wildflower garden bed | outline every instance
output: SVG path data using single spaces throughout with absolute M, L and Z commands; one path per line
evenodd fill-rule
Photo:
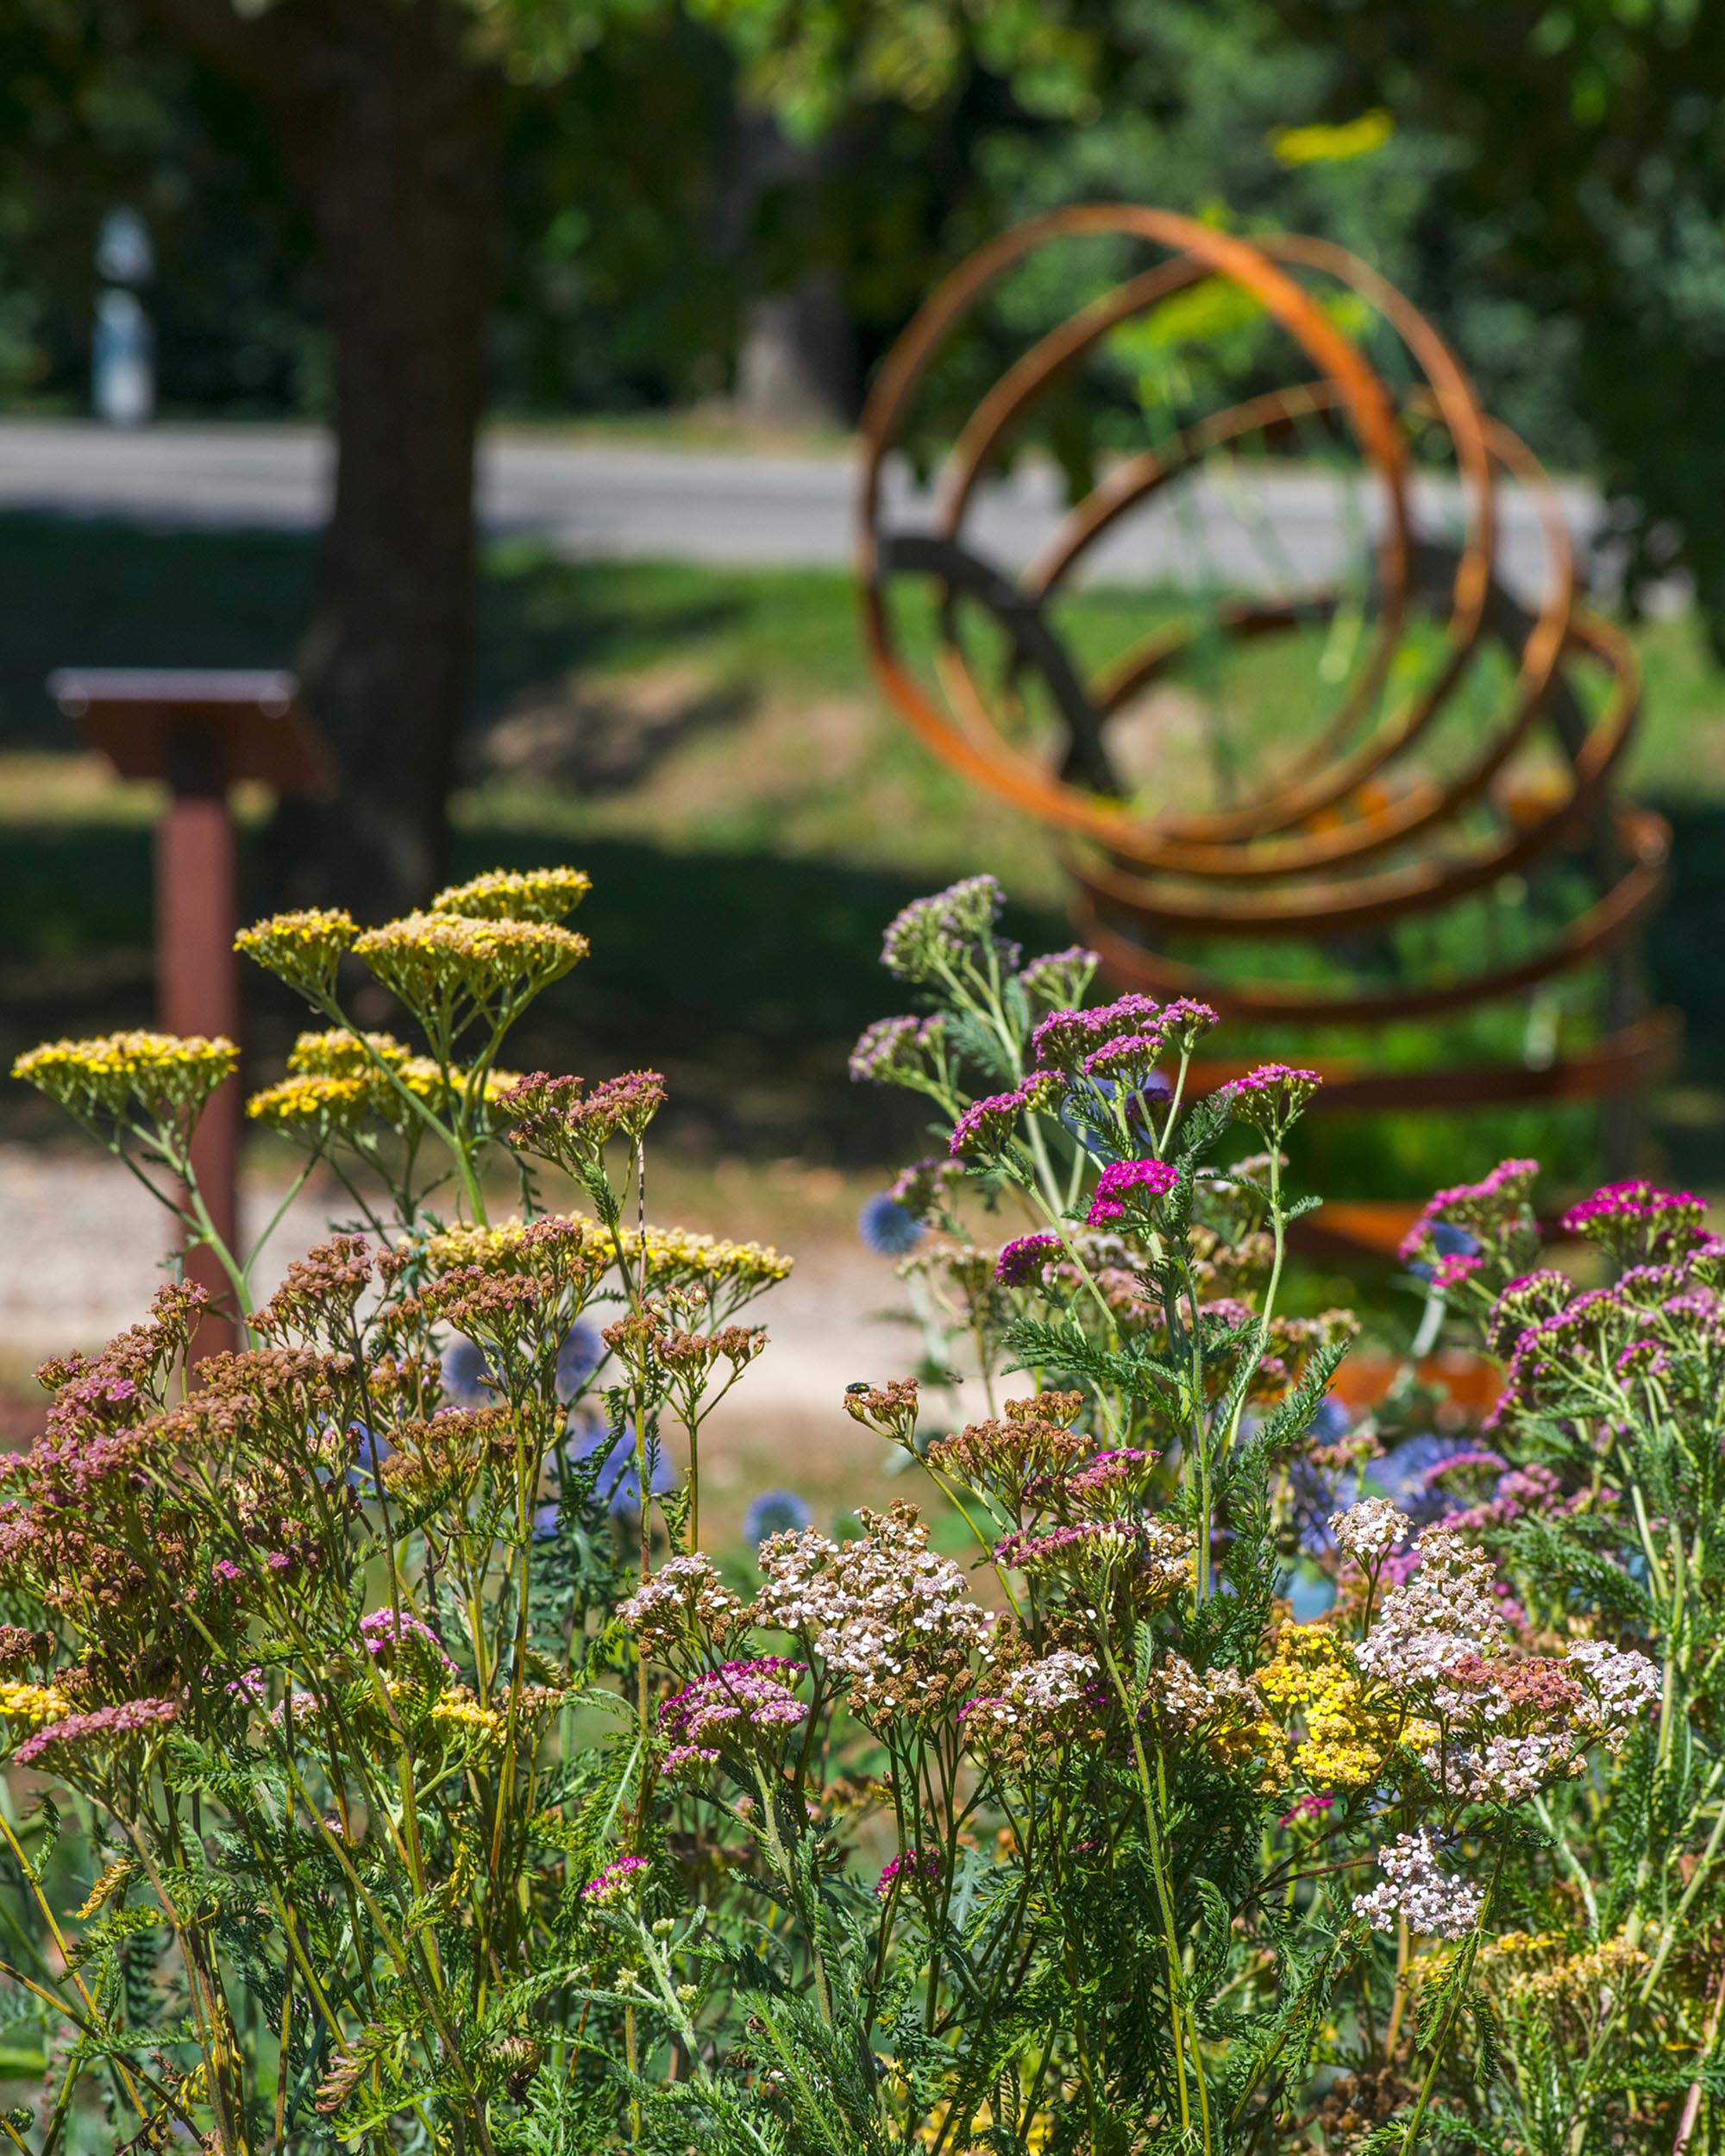
M 242 1252 L 218 1250 L 248 1344 L 199 1358 L 200 1291 L 175 1282 L 104 1352 L 47 1365 L 44 1429 L 0 1493 L 0 1720 L 9 1756 L 0 2001 L 47 2076 L 3 2120 L 11 2147 L 583 2156 L 604 2149 L 756 2156 L 1276 2151 L 1702 2149 L 1718 2130 L 1725 1769 L 1719 1728 L 1721 1245 L 1688 1195 L 1624 1184 L 1571 1210 L 1589 1284 L 1540 1262 L 1527 1160 L 1433 1198 L 1403 1254 L 1421 1287 L 1407 1362 L 1349 1382 L 1350 1315 L 1285 1307 L 1306 1071 L 1271 1063 L 1201 1100 L 1186 1085 L 1207 1008 L 1095 997 L 1090 953 L 1024 959 L 999 932 L 999 887 L 975 877 L 900 913 L 882 954 L 912 1012 L 864 1033 L 852 1074 L 921 1096 L 938 1138 L 893 1192 L 927 1351 L 917 1372 L 833 1373 L 854 1421 L 903 1459 L 906 1499 L 839 1536 L 763 1508 L 752 1564 L 704 1545 L 701 1435 L 769 1346 L 758 1315 L 791 1261 L 764 1244 L 688 1234 L 652 1213 L 648 1138 L 666 1088 L 651 1069 L 596 1082 L 502 1067 L 511 1027 L 586 950 L 566 925 L 587 879 L 570 870 L 486 874 L 366 933 L 340 911 L 275 916 L 241 938 L 316 1018 L 252 1113 L 342 1178 L 347 1214 L 260 1304 Z M 235 1064 L 231 1044 L 137 1033 L 47 1044 L 17 1066 L 159 1191 L 172 1238 L 210 1237 L 189 1162 L 197 1116 Z M 1502 1366 L 1432 1435 L 1418 1360 L 1463 1348 Z M 371 975 L 408 1014 L 411 1044 L 349 1021 L 348 976 Z M 946 1363 L 986 1383 L 988 1415 L 952 1427 Z M 506 1218 L 486 1200 L 505 1161 L 518 1189 Z

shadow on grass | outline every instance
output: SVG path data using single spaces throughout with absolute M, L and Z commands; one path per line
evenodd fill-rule
M 538 1005 L 511 1042 L 513 1062 L 603 1075 L 643 1063 L 665 1069 L 673 1087 L 667 1133 L 703 1150 L 886 1163 L 925 1149 L 923 1114 L 914 1100 L 847 1081 L 845 1056 L 862 1026 L 906 1000 L 877 962 L 882 926 L 923 881 L 836 862 L 754 853 L 681 853 L 643 842 L 594 836 L 580 842 L 471 831 L 459 839 L 457 873 L 578 858 L 595 881 L 580 918 L 593 955 Z M 0 1045 L 9 1057 L 44 1034 L 149 1022 L 150 852 L 147 832 L 93 824 L 8 834 L 0 905 Z M 1714 958 L 1725 942 L 1725 812 L 1684 815 L 1673 900 L 1647 940 L 1648 974 L 1655 998 L 1684 1009 L 1690 1031 L 1686 1078 L 1650 1103 L 1650 1125 L 1673 1175 L 1715 1189 L 1725 1184 L 1725 1125 L 1719 1116 L 1725 987 Z M 1336 1195 L 1403 1194 L 1527 1150 L 1584 1174 L 1588 1111 L 1539 1111 L 1452 1119 L 1423 1117 L 1316 1119 L 1302 1142 L 1302 1175 Z M 248 1038 L 259 1073 L 273 1073 L 304 1016 L 291 997 L 254 972 L 247 978 Z M 1035 950 L 1066 941 L 1059 917 L 1017 912 L 1007 927 Z M 0 1127 L 16 1134 L 38 1128 L 33 1097 L 8 1087 Z
M 291 665 L 310 605 L 317 547 L 310 536 L 268 532 L 147 531 L 122 523 L 18 514 L 0 516 L 0 747 L 50 750 L 74 746 L 69 729 L 45 693 L 47 674 L 65 666 L 275 667 Z M 562 561 L 536 542 L 511 540 L 486 548 L 480 572 L 474 709 L 481 727 L 528 689 L 564 680 L 573 669 L 609 670 L 662 660 L 689 648 L 731 649 L 743 659 L 778 651 L 861 676 L 849 595 L 838 573 L 762 575 L 665 565 Z
M 800 1153 L 844 1161 L 892 1157 L 915 1143 L 922 1118 L 897 1095 L 850 1084 L 844 1059 L 863 1025 L 901 1003 L 904 993 L 878 965 L 881 928 L 924 883 L 842 864 L 763 855 L 678 854 L 643 843 L 595 837 L 578 845 L 478 832 L 459 839 L 456 874 L 578 858 L 595 885 L 579 919 L 593 946 L 590 958 L 543 999 L 511 1038 L 511 1060 L 519 1067 L 574 1069 L 595 1078 L 640 1063 L 664 1069 L 673 1081 L 673 1129 L 692 1142 L 768 1157 Z M 147 832 L 91 824 L 6 833 L 7 872 L 0 886 L 0 1045 L 9 1058 L 42 1035 L 149 1023 L 150 849 Z M 304 1013 L 285 992 L 249 968 L 246 981 L 248 1041 L 260 1070 L 279 1064 Z M 1038 949 L 1068 940 L 1059 918 L 1013 912 L 1008 929 Z M 7 1087 L 0 1129 L 36 1129 L 23 1089 Z

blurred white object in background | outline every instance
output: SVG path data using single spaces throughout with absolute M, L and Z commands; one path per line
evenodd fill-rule
M 97 416 L 111 425 L 138 426 L 148 421 L 154 409 L 155 390 L 152 328 L 143 306 L 132 287 L 144 283 L 154 274 L 154 257 L 147 228 L 137 212 L 122 207 L 109 213 L 100 228 L 95 267 L 107 286 L 97 294 L 91 359 L 92 404 Z

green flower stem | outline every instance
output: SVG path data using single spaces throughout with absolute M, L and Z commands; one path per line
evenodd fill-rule
M 1199 1447 L 1199 1505 L 1201 1526 L 1197 1553 L 1198 1600 L 1201 1604 L 1209 1598 L 1211 1546 L 1214 1525 L 1214 1462 L 1226 1457 L 1236 1444 L 1250 1387 L 1240 1386 L 1220 1445 L 1203 1443 Z M 1271 1137 L 1269 1148 L 1270 1215 L 1274 1245 L 1272 1263 L 1251 1351 L 1252 1366 L 1264 1357 L 1286 1256 L 1286 1222 L 1280 1194 L 1280 1140 L 1283 1133 L 1278 1129 Z
M 34 1868 L 30 1865 L 16 1837 L 5 1807 L 0 1805 L 0 1831 L 28 1886 L 63 1963 L 90 2019 L 89 2026 L 99 2026 L 104 2019 L 72 1958 L 70 1949 Z M 141 2119 L 147 2115 L 133 2080 L 133 2071 L 122 2059 L 115 2059 L 116 2069 Z M 184 2120 L 185 2115 L 141 2071 L 138 2075 Z M 45 1998 L 51 1996 L 14 1971 L 15 1979 Z M 53 2002 L 60 2012 L 68 2011 L 58 1999 Z
M 304 1188 L 320 1156 L 315 1152 L 307 1155 L 300 1169 L 260 1233 L 255 1239 L 243 1258 L 242 1268 L 248 1278 L 271 1237 L 282 1222 L 293 1202 Z
M 1189 2028 L 1192 2047 L 1192 2072 L 1198 2084 L 1203 2148 L 1209 2156 L 1211 2136 L 1208 2097 L 1196 2040 L 1185 2000 L 1185 1978 L 1153 1786 L 1134 1703 L 1119 1669 L 1106 1621 L 1096 1634 L 1108 1674 L 1128 1724 L 1141 1796 L 1147 1842 L 1163 1928 L 1170 1996 L 1170 2032 L 1177 2073 L 1182 2131 L 1190 2131 L 1191 2117 L 1186 2048 Z
M 773 1859 L 807 1927 L 818 2009 L 824 2027 L 831 2030 L 834 2025 L 830 1988 L 821 1936 L 817 1890 L 815 1908 L 810 1908 L 805 1903 L 802 1888 L 778 1830 L 774 1792 L 757 1759 L 750 1763 L 761 1798 L 762 1822 Z
M 1468 1989 L 1484 1927 L 1502 1868 L 1501 1855 L 1488 1883 L 1474 1927 L 1465 1945 L 1466 1966 L 1433 2039 L 1432 2057 L 1416 2099 L 1414 2109 L 1400 2146 L 1399 2156 L 1412 2156 L 1455 2027 L 1466 2003 Z

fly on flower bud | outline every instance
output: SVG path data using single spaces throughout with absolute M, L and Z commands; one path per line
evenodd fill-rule
M 863 1382 L 847 1386 L 844 1402 L 847 1412 L 853 1419 L 908 1450 L 914 1451 L 914 1430 L 919 1412 L 918 1382 L 914 1377 L 889 1382 L 886 1387 L 877 1388 Z

